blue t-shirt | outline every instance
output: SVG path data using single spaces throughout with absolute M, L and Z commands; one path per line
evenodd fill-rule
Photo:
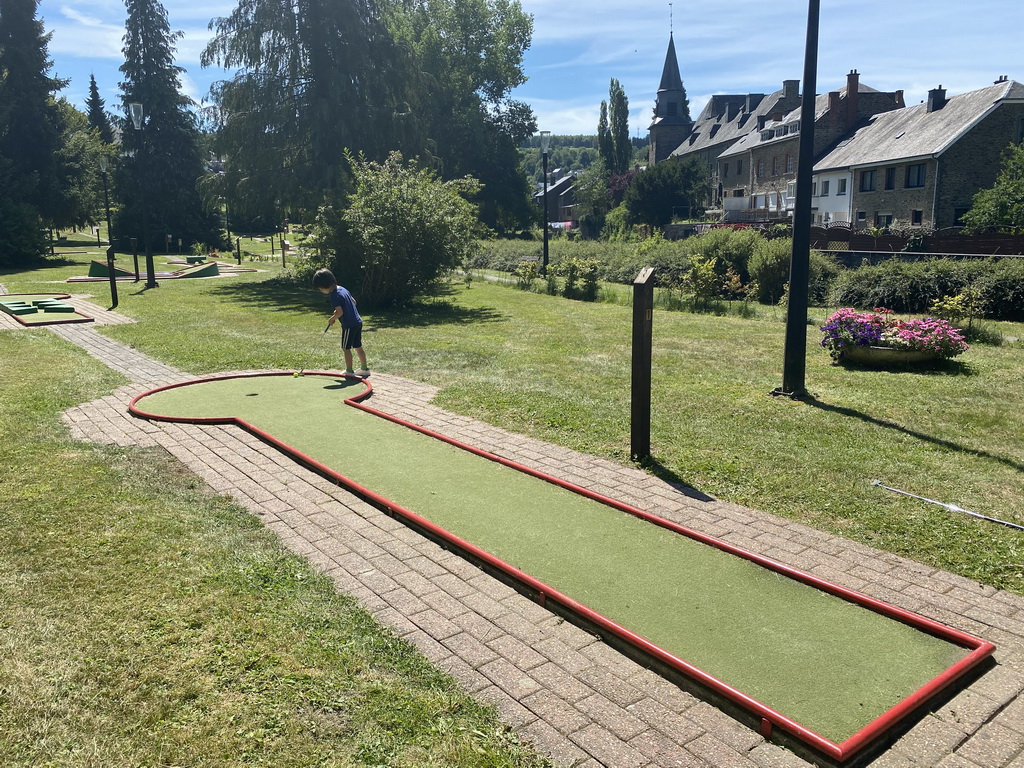
M 332 293 L 328 294 L 329 299 L 332 307 L 342 307 L 342 313 L 340 321 L 343 328 L 354 328 L 362 325 L 362 320 L 356 308 L 355 302 L 350 292 L 342 286 L 338 286 Z

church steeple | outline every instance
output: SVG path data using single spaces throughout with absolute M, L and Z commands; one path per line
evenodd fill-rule
M 659 88 L 659 94 L 664 91 L 677 90 L 684 90 L 679 70 L 678 62 L 674 44 L 673 34 L 670 32 L 670 38 L 661 80 Z
M 688 136 L 693 124 L 690 116 L 688 99 L 681 79 L 673 35 L 670 31 L 670 37 L 660 85 L 657 93 L 654 111 L 654 118 L 650 127 L 650 144 L 649 163 L 654 164 L 667 158 Z

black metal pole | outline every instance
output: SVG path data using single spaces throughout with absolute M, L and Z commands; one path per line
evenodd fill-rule
M 652 367 L 652 349 L 654 268 L 646 267 L 640 271 L 633 283 L 634 289 L 632 331 L 631 410 L 631 459 L 635 462 L 649 458 L 650 454 Z
M 106 253 L 110 286 L 111 302 L 111 309 L 115 309 L 119 303 L 117 288 L 114 261 L 114 249 L 111 226 L 107 173 L 104 169 L 102 172 L 104 191 L 105 209 L 106 221 L 108 229 L 108 247 Z
M 548 156 L 546 151 L 542 153 L 542 167 L 544 180 L 543 205 L 543 250 L 541 275 L 547 278 L 547 270 L 549 262 L 548 227 L 549 220 L 548 199 L 548 179 L 547 162 Z
M 805 380 L 811 212 L 811 185 L 813 177 L 817 56 L 820 0 L 809 0 L 809 4 L 796 184 L 796 198 L 794 211 L 792 248 L 783 367 L 783 384 L 770 394 L 799 398 L 806 396 Z
M 134 265 L 135 278 L 134 282 L 140 282 L 140 274 L 138 256 L 138 239 L 134 237 L 130 238 Z

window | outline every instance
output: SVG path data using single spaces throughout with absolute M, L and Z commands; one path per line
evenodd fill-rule
M 911 215 L 911 225 L 921 225 L 923 221 L 923 210 L 912 210 Z
M 830 188 L 830 180 L 823 180 L 821 183 L 821 196 L 828 196 Z
M 895 189 L 896 167 L 890 167 L 885 170 L 885 190 L 891 190 Z
M 893 220 L 893 215 L 890 213 L 880 213 L 876 212 L 875 219 L 875 227 L 884 228 L 890 226 Z
M 790 125 L 789 132 L 792 134 L 800 132 L 800 121 L 796 121 Z
M 773 136 L 773 130 L 765 130 L 760 133 L 762 141 L 771 139 Z
M 847 178 L 840 178 L 837 183 L 837 195 L 847 195 Z
M 818 196 L 818 192 L 817 189 L 818 185 L 816 181 L 815 181 L 812 184 L 811 190 L 812 194 L 812 198 Z
M 772 157 L 772 175 L 776 177 L 779 173 L 779 157 L 776 155 Z
M 761 157 L 757 162 L 757 170 L 756 175 L 759 179 L 765 175 L 765 160 Z
M 732 196 L 735 198 L 741 198 L 745 197 L 745 189 L 740 188 L 733 190 Z
M 727 162 L 723 164 L 723 177 L 727 177 L 729 174 L 729 163 Z
M 786 173 L 795 173 L 795 156 L 791 154 L 786 154 L 785 161 Z
M 861 171 L 860 182 L 860 192 L 868 192 L 875 191 L 875 170 L 865 170 Z
M 738 175 L 742 174 L 743 170 L 743 160 L 738 158 L 737 163 L 736 171 L 737 175 Z
M 906 170 L 906 179 L 905 188 L 919 188 L 924 187 L 926 175 L 926 165 L 922 163 L 908 166 Z
M 866 221 L 867 215 L 866 211 L 862 211 L 858 210 L 857 213 L 857 221 L 860 222 Z

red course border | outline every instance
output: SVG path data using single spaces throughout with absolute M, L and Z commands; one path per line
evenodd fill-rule
M 350 479 L 243 420 L 235 417 L 168 417 L 147 413 L 135 404 L 140 399 L 157 392 L 193 384 L 237 378 L 294 375 L 291 371 L 215 376 L 154 388 L 135 397 L 128 406 L 132 415 L 151 420 L 203 424 L 233 423 L 367 500 L 386 513 L 399 516 L 495 568 L 538 593 L 540 605 L 551 600 L 676 671 L 697 682 L 761 719 L 761 735 L 768 739 L 776 727 L 837 761 L 845 762 L 887 732 L 908 715 L 987 659 L 995 651 L 995 645 L 927 618 L 825 580 L 576 485 L 493 454 L 362 404 L 372 393 L 372 386 L 364 379 L 365 390 L 344 400 L 348 405 L 566 489 L 734 555 L 965 648 L 972 652 L 839 745 L 710 675 L 539 580 Z M 305 375 L 339 377 L 338 373 L 326 371 L 304 371 Z

